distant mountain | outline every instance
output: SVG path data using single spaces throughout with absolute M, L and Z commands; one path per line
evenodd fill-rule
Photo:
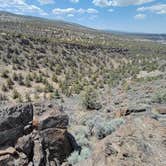
M 83 26 L 75 23 L 67 22 L 60 20 L 54 20 L 38 17 L 31 16 L 27 16 L 16 14 L 15 14 L 8 12 L 4 11 L 0 11 L 0 21 L 4 21 L 17 22 L 21 23 L 26 22 L 40 23 L 45 24 L 43 23 L 48 24 L 61 27 L 65 27 L 83 30 L 86 30 L 93 31 L 94 29 Z
M 163 43 L 166 43 L 166 34 L 162 34 L 161 32 L 161 34 L 153 33 L 146 33 L 130 32 L 117 31 L 111 30 L 103 30 L 105 31 L 113 34 L 125 36 L 135 38 L 140 39 L 155 41 Z

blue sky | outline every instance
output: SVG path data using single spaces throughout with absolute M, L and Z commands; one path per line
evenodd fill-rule
M 0 10 L 12 12 L 18 14 L 30 15 L 35 16 L 43 17 L 51 19 L 58 19 L 76 23 L 90 27 L 98 29 L 117 30 L 121 31 L 134 32 L 164 33 L 166 33 L 166 0 L 0 0 Z

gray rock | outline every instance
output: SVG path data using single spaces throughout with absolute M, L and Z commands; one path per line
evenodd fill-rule
M 27 166 L 28 164 L 28 160 L 25 154 L 24 153 L 20 153 L 16 156 L 14 156 L 9 154 L 1 156 L 0 157 L 0 166 Z
M 14 158 L 9 154 L 1 156 L 0 157 L 0 165 L 3 166 L 15 166 L 14 163 Z
M 10 109 L 2 110 L 0 113 L 0 147 L 8 145 L 13 145 L 19 137 L 21 137 L 24 133 L 24 128 L 29 122 L 33 120 L 33 106 L 30 104 L 25 104 L 27 105 L 22 105 L 9 108 Z
M 69 121 L 69 117 L 65 114 L 60 114 L 56 115 L 50 115 L 47 117 L 46 117 L 39 122 L 39 130 L 42 130 L 50 128 L 59 128 L 66 129 L 68 125 Z
M 17 151 L 22 152 L 26 154 L 30 162 L 32 160 L 33 156 L 33 152 L 34 142 L 32 138 L 32 137 L 31 133 L 30 135 L 28 135 L 21 137 L 18 139 L 16 144 L 15 147 Z
M 34 152 L 33 157 L 33 162 L 34 166 L 45 166 L 45 160 L 43 159 L 45 159 L 44 155 L 45 155 L 43 151 L 42 145 L 40 140 L 36 140 L 34 141 L 34 145 L 33 154 Z

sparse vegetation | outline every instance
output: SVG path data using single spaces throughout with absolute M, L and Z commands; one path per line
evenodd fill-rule
M 98 95 L 96 90 L 91 87 L 88 87 L 85 91 L 83 98 L 83 106 L 84 104 L 86 108 L 91 110 L 96 109 L 97 110 L 101 108 L 102 107 L 98 100 Z
M 164 91 L 158 91 L 153 97 L 153 102 L 157 103 L 164 104 L 166 103 L 166 90 L 162 90 Z
M 13 99 L 19 99 L 20 98 L 20 94 L 15 88 L 13 91 Z

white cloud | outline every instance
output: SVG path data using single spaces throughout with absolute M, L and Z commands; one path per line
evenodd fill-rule
M 55 8 L 54 10 L 53 8 L 53 13 L 57 15 L 70 14 L 78 12 L 75 10 L 77 9 L 71 8 L 62 9 L 60 8 Z
M 110 0 L 94 0 L 92 1 L 94 5 L 98 6 L 103 7 L 111 6 L 112 5 L 112 1 Z
M 147 3 L 154 1 L 155 0 L 94 0 L 92 1 L 94 5 L 102 7 L 117 6 L 124 6 L 135 5 L 139 5 Z
M 69 15 L 80 14 L 86 14 L 84 13 L 91 14 L 96 14 L 99 12 L 97 10 L 92 8 L 86 9 L 79 8 L 81 9 L 69 8 L 62 9 L 60 8 L 56 8 L 52 10 L 53 14 L 58 15 L 67 15 L 71 16 Z
M 114 12 L 114 9 L 108 9 L 108 12 L 112 12 L 110 13 Z
M 38 0 L 39 3 L 43 5 L 52 4 L 56 2 L 53 0 Z
M 153 5 L 148 7 L 141 7 L 137 9 L 137 11 L 144 12 L 144 11 L 148 11 L 158 14 L 166 14 L 166 4 L 155 4 L 157 5 Z
M 70 0 L 70 2 L 74 3 L 78 3 L 80 1 L 78 0 Z
M 146 15 L 144 14 L 138 14 L 133 17 L 138 20 L 142 20 L 146 18 Z
M 86 10 L 87 13 L 92 14 L 97 14 L 98 12 L 96 9 L 90 8 Z
M 112 5 L 115 6 L 123 6 L 136 5 L 140 5 L 154 1 L 155 0 L 112 0 Z
M 74 15 L 72 14 L 68 14 L 67 17 L 74 17 Z
M 40 8 L 34 5 L 27 4 L 25 1 L 25 0 L 0 0 L 0 7 L 3 11 L 4 10 L 17 13 L 36 13 L 40 15 L 47 15 L 47 13 L 45 12 Z

